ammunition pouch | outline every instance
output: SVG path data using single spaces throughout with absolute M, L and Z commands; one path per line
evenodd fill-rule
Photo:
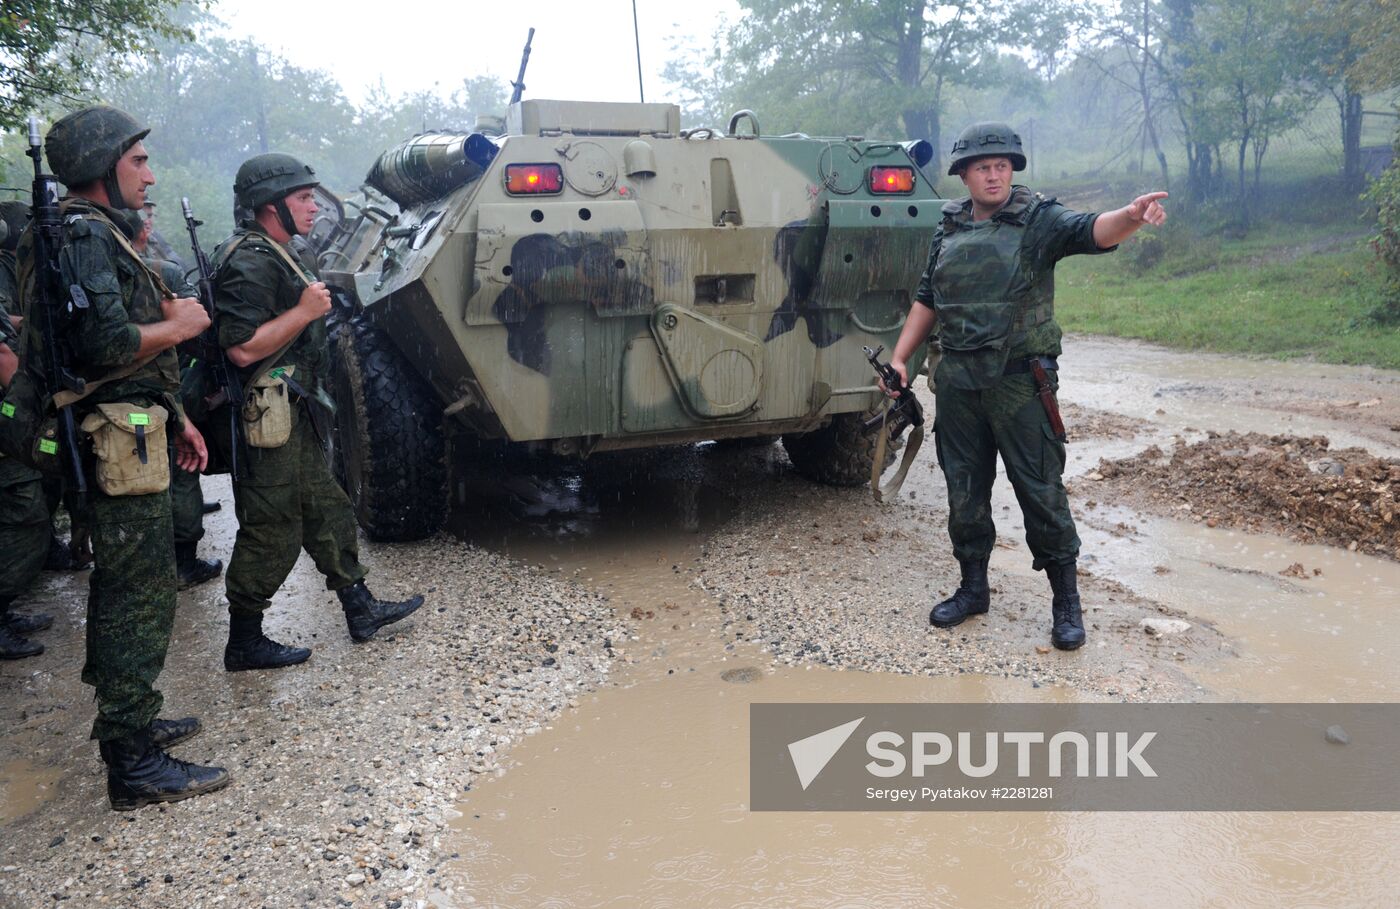
M 0 453 L 34 469 L 57 476 L 62 474 L 62 462 L 59 455 L 57 422 L 51 403 L 40 384 L 29 370 L 21 368 L 14 375 L 11 384 L 0 403 Z
M 97 409 L 82 421 L 81 430 L 91 436 L 96 460 L 96 482 L 101 492 L 112 497 L 143 495 L 164 492 L 170 485 L 170 459 L 168 455 L 166 426 L 170 412 L 163 406 L 142 407 L 125 403 L 97 404 Z
M 283 376 L 290 377 L 294 371 L 294 365 L 277 368 L 257 377 L 248 389 L 241 415 L 244 423 L 245 438 L 249 446 L 259 448 L 277 448 L 286 444 L 290 438 L 292 426 L 291 402 L 288 385 Z

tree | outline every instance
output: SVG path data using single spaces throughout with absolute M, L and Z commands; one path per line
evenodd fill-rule
M 6 0 L 0 19 L 0 128 L 18 126 L 36 108 L 56 100 L 73 104 L 84 98 L 90 82 L 108 67 L 112 59 L 148 52 L 162 39 L 188 36 L 172 19 L 181 0 Z
M 1000 58 L 1005 50 L 1023 48 L 1045 70 L 1053 71 L 1069 31 L 1072 7 L 1060 2 L 1039 3 L 1012 0 L 740 0 L 746 15 L 722 33 L 713 59 L 688 69 L 698 76 L 703 68 L 713 68 L 721 107 L 748 107 L 776 112 L 776 130 L 799 129 L 840 135 L 856 131 L 901 131 L 910 139 L 926 139 L 943 151 L 943 120 L 948 90 L 954 86 L 988 88 L 1002 83 L 1013 68 Z

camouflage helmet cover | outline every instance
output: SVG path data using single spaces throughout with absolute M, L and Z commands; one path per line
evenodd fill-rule
M 983 157 L 1005 157 L 1010 160 L 1014 171 L 1021 171 L 1026 168 L 1027 160 L 1023 152 L 1021 139 L 1007 124 L 1000 122 L 980 122 L 970 126 L 961 133 L 953 146 L 948 172 L 949 176 L 959 175 L 964 167 L 973 160 Z
M 289 155 L 277 153 L 269 153 L 256 156 L 245 161 L 238 170 L 233 188 L 238 205 L 254 212 L 263 206 L 282 200 L 296 190 L 320 185 L 312 168 Z
M 126 152 L 149 133 L 149 128 L 144 126 L 128 113 L 107 105 L 95 105 L 73 111 L 54 123 L 47 134 L 45 146 L 47 158 L 54 175 L 68 187 L 82 186 L 107 176 Z

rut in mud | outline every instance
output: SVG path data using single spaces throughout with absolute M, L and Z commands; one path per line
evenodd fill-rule
M 1230 432 L 1209 432 L 1205 440 L 1189 444 L 1179 442 L 1167 453 L 1155 444 L 1134 457 L 1103 461 L 1085 477 L 1095 493 L 1148 510 L 1193 519 L 1208 526 L 1274 533 L 1305 543 L 1319 543 L 1400 560 L 1400 521 L 1396 514 L 1396 490 L 1400 483 L 1400 459 L 1379 458 L 1359 448 L 1332 450 L 1325 436 L 1303 437 Z

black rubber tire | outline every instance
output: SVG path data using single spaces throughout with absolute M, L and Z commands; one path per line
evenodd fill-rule
M 445 519 L 448 505 L 448 472 L 442 408 L 432 388 L 414 371 L 385 334 L 357 316 L 338 327 L 335 355 L 335 393 L 337 412 L 333 457 L 338 477 L 352 503 L 359 524 L 373 541 L 401 542 L 422 539 L 439 531 Z
M 864 413 L 845 413 L 834 416 L 829 424 L 812 432 L 783 435 L 782 442 L 794 469 L 804 477 L 823 484 L 841 487 L 853 487 L 868 483 L 875 454 L 878 432 L 864 432 L 861 423 L 870 416 Z M 893 463 L 895 456 L 894 445 L 887 448 L 884 469 Z

